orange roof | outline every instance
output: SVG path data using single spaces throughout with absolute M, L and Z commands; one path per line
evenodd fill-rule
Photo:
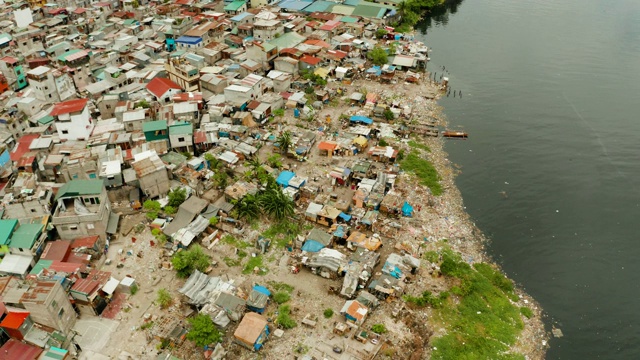
M 321 59 L 317 57 L 306 55 L 305 55 L 299 60 L 301 61 L 314 66 L 320 63 L 321 61 Z
M 0 324 L 0 327 L 11 329 L 19 329 L 22 325 L 25 319 L 29 316 L 29 312 L 10 312 Z
M 310 45 L 322 47 L 327 49 L 331 48 L 331 45 L 328 43 L 324 41 L 316 39 L 310 39 L 306 41 L 303 43 Z
M 12 161 L 19 161 L 25 153 L 27 153 L 32 142 L 40 136 L 39 134 L 28 134 L 22 136 L 18 141 L 18 143 L 13 152 L 10 153 L 10 157 Z
M 52 116 L 57 116 L 59 115 L 82 111 L 86 105 L 89 99 L 75 99 L 56 104 L 50 114 Z
M 165 93 L 171 89 L 177 89 L 181 90 L 181 87 L 177 84 L 169 79 L 168 78 L 156 77 L 149 82 L 146 87 L 147 90 L 157 97 L 162 97 Z
M 321 150 L 332 151 L 336 149 L 338 145 L 337 143 L 328 141 L 323 141 L 318 144 L 318 148 Z

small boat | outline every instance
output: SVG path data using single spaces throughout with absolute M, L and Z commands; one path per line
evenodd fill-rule
M 468 134 L 466 132 L 458 131 L 444 131 L 443 133 L 442 131 L 442 136 L 448 138 L 459 138 L 464 139 L 468 138 Z

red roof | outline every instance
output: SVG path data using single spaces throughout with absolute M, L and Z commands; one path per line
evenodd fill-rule
M 322 47 L 327 49 L 331 48 L 331 45 L 328 43 L 324 41 L 316 39 L 310 39 L 306 41 L 305 40 L 305 44 Z
M 51 265 L 49 266 L 48 270 L 58 272 L 58 273 L 62 272 L 70 274 L 75 273 L 86 267 L 84 264 L 65 262 L 57 261 L 53 261 Z
M 92 248 L 94 247 L 99 238 L 99 236 L 95 235 L 97 236 L 91 236 L 79 238 L 73 240 L 71 246 L 72 249 L 76 249 L 81 247 Z
M 9 313 L 0 324 L 0 328 L 1 327 L 8 329 L 19 329 L 23 324 L 25 319 L 29 316 L 29 312 L 9 312 Z
M 45 249 L 41 255 L 41 259 L 52 260 L 65 261 L 69 255 L 71 246 L 71 242 L 63 240 L 56 240 L 58 241 L 48 242 L 46 245 Z
M 312 56 L 306 55 L 305 55 L 299 60 L 301 61 L 314 66 L 318 64 L 322 61 L 320 58 Z
M 332 142 L 323 141 L 318 144 L 318 148 L 321 150 L 332 151 L 336 149 L 338 145 L 337 143 L 333 142 Z
M 78 14 L 83 14 L 85 11 L 86 13 L 86 9 L 82 8 L 78 8 L 74 10 L 73 13 Z
M 66 114 L 71 113 L 82 111 L 85 107 L 89 99 L 75 99 L 56 104 L 50 114 L 52 116 L 58 116 L 62 114 Z
M 340 21 L 330 20 L 331 21 L 327 21 L 324 25 L 320 27 L 320 30 L 330 31 L 336 28 L 340 25 Z
M 19 159 L 17 163 L 17 167 L 20 168 L 32 167 L 34 160 L 35 162 L 36 155 L 35 157 L 36 152 L 30 152 L 26 153 Z
M 23 136 L 18 140 L 18 144 L 10 154 L 11 161 L 19 161 L 25 153 L 27 153 L 31 144 L 33 140 L 39 138 L 40 134 L 28 134 Z
M 0 360 L 35 360 L 39 357 L 42 352 L 42 349 L 18 341 L 14 339 L 10 339 L 8 342 L 3 345 L 0 349 Z
M 195 131 L 194 134 L 194 143 L 197 144 L 205 143 L 207 139 L 206 138 L 206 132 L 204 131 Z
M 174 82 L 169 79 L 160 77 L 156 77 L 147 84 L 146 89 L 158 98 L 162 97 L 165 93 L 171 89 L 176 89 L 181 90 L 181 87 Z
M 6 56 L 0 59 L 1 60 L 7 63 L 12 65 L 16 63 L 18 60 L 18 59 L 8 56 Z
M 348 54 L 348 53 L 338 50 L 329 50 L 328 49 L 327 54 L 335 57 L 339 59 L 344 59 Z

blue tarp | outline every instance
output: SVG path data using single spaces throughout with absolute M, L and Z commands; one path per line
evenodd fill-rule
M 374 66 L 366 70 L 366 73 L 369 74 L 375 74 L 376 76 L 380 76 L 382 72 L 382 71 L 380 66 Z
M 282 172 L 281 172 L 276 180 L 276 183 L 286 188 L 289 184 L 289 182 L 295 175 L 296 174 L 290 171 L 284 171 Z
M 351 215 L 341 212 L 339 215 L 340 219 L 341 218 L 345 221 L 350 221 L 352 217 Z
M 317 241 L 313 240 L 306 240 L 301 249 L 302 251 L 311 252 L 318 252 L 325 247 L 324 245 Z
M 401 278 L 402 276 L 402 271 L 396 266 L 386 261 L 383 267 L 382 272 L 387 274 L 397 279 Z
M 333 236 L 335 236 L 341 238 L 345 236 L 345 230 L 343 226 L 338 226 L 336 230 L 335 232 L 334 230 Z
M 403 216 L 411 217 L 414 211 L 413 207 L 407 202 L 405 201 L 402 207 L 402 210 Z
M 373 124 L 373 120 L 367 117 L 363 116 L 359 116 L 353 115 L 355 116 L 351 116 L 350 121 L 356 123 L 361 123 L 366 124 L 368 125 Z
M 271 294 L 269 290 L 266 287 L 258 285 L 255 285 L 253 288 L 253 290 L 261 293 L 267 296 L 271 296 Z

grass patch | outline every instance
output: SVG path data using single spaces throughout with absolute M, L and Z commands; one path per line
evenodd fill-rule
M 387 332 L 386 326 L 383 324 L 380 323 L 372 325 L 371 330 L 373 332 L 377 334 L 383 334 Z
M 288 284 L 282 282 L 270 281 L 269 280 L 268 285 L 276 292 L 285 291 L 289 293 L 293 293 L 294 287 Z
M 240 259 L 247 257 L 248 253 L 242 250 L 238 250 L 237 255 Z
M 520 313 L 528 319 L 530 319 L 532 316 L 533 318 L 533 311 L 529 308 L 524 306 L 520 308 Z
M 263 269 L 263 260 L 262 255 L 259 255 L 254 257 L 250 257 L 249 260 L 244 267 L 244 268 L 242 272 L 244 274 L 248 274 L 252 273 L 254 268 L 256 267 L 260 268 L 259 275 L 265 275 L 268 271 L 265 269 Z
M 275 322 L 278 326 L 283 328 L 285 329 L 289 329 L 293 328 L 297 326 L 297 323 L 291 318 L 290 313 L 290 309 L 289 305 L 281 305 L 278 310 L 278 315 Z
M 428 261 L 432 263 L 438 263 L 440 258 L 438 252 L 434 251 L 428 251 L 424 253 L 423 258 Z
M 430 148 L 426 145 L 418 142 L 414 140 L 410 140 L 408 143 L 409 146 L 414 149 L 420 149 L 429 152 L 431 152 Z
M 287 222 L 283 221 L 274 224 L 269 227 L 266 231 L 262 233 L 262 236 L 272 241 L 272 244 L 274 244 L 279 248 L 284 248 L 291 242 L 295 241 L 296 237 L 300 234 L 302 230 L 302 226 L 297 223 L 293 222 Z
M 231 258 L 229 257 L 224 257 L 223 260 L 228 267 L 232 267 L 239 266 L 240 264 L 240 260 Z
M 471 266 L 462 260 L 459 255 L 446 248 L 442 254 L 441 270 L 444 275 L 459 280 L 459 285 L 452 288 L 451 292 L 458 296 L 455 300 L 451 295 L 441 301 L 439 307 L 434 306 L 434 315 L 438 322 L 443 323 L 447 330 L 447 334 L 433 340 L 432 345 L 435 349 L 432 354 L 432 359 L 525 359 L 522 355 L 508 352 L 511 345 L 515 343 L 523 327 L 520 308 L 511 302 L 518 297 L 513 290 L 513 283 L 499 271 L 488 264 L 480 263 Z M 420 298 L 426 303 L 441 298 L 423 294 Z
M 145 330 L 151 328 L 154 324 L 153 320 L 142 324 L 139 328 L 141 330 Z
M 323 313 L 324 317 L 328 319 L 332 317 L 334 314 L 334 313 L 333 309 L 329 308 L 326 308 Z
M 275 302 L 278 304 L 282 304 L 290 300 L 291 296 L 290 293 L 289 293 L 285 291 L 281 291 L 276 293 L 273 295 L 274 302 Z
M 417 152 L 412 151 L 401 161 L 400 165 L 403 170 L 407 172 L 414 173 L 419 179 L 420 184 L 426 186 L 430 189 L 432 194 L 436 196 L 441 195 L 443 191 L 440 182 L 440 177 L 435 168 L 428 160 L 421 158 Z
M 248 243 L 237 239 L 234 237 L 230 235 L 225 235 L 225 236 L 221 238 L 221 242 L 225 244 L 233 246 L 236 248 L 241 249 L 245 249 L 251 247 L 251 244 Z

